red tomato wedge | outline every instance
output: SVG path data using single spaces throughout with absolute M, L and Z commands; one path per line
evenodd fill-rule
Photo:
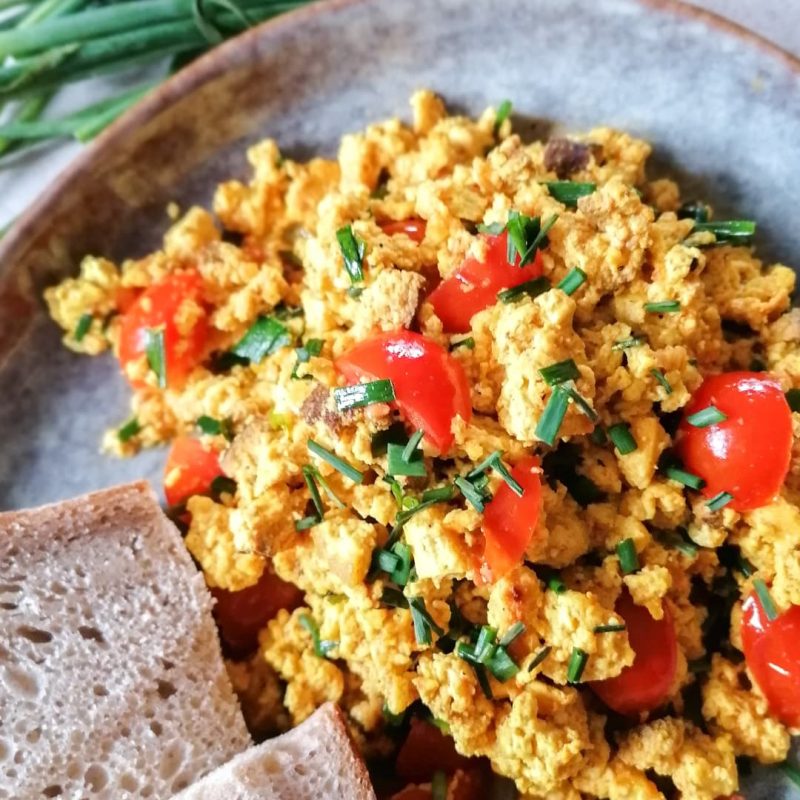
M 209 332 L 208 320 L 205 309 L 187 322 L 181 322 L 181 315 L 187 301 L 202 309 L 202 279 L 196 271 L 191 270 L 166 276 L 143 292 L 129 305 L 120 318 L 119 357 L 122 367 L 146 353 L 150 330 L 163 330 L 166 382 L 169 387 L 180 386 L 190 372 L 202 359 Z
M 396 761 L 396 772 L 399 777 L 409 782 L 422 783 L 430 781 L 435 772 L 442 771 L 449 774 L 458 769 L 468 768 L 473 762 L 468 758 L 457 753 L 453 739 L 439 730 L 436 726 L 418 718 L 412 718 L 408 734 L 398 754 Z
M 507 250 L 508 234 L 504 232 L 498 235 L 485 235 L 487 247 L 484 261 L 469 257 L 431 293 L 428 298 L 438 318 L 442 321 L 446 333 L 461 333 L 469 331 L 472 316 L 495 303 L 499 291 L 512 288 L 542 275 L 542 257 L 538 250 L 532 263 L 519 267 L 520 256 L 516 256 L 514 264 L 509 264 Z
M 753 677 L 766 698 L 771 712 L 790 728 L 800 727 L 800 605 L 794 605 L 771 622 L 767 617 L 756 595 L 752 594 L 743 602 L 742 635 L 743 647 L 747 665 Z
M 443 347 L 419 334 L 407 330 L 378 334 L 358 344 L 337 360 L 336 367 L 349 383 L 356 383 L 363 379 L 369 380 L 388 379 L 393 383 L 397 408 L 415 428 L 423 430 L 427 440 L 442 453 L 446 452 L 452 443 L 451 423 L 456 415 L 469 422 L 471 416 L 471 402 L 468 382 L 462 366 Z
M 164 469 L 164 489 L 167 502 L 170 506 L 178 505 L 194 495 L 208 493 L 214 479 L 223 474 L 219 461 L 219 455 L 216 451 L 206 448 L 200 440 L 189 437 L 177 437 L 172 443 Z
M 634 603 L 629 593 L 624 591 L 616 603 L 615 610 L 625 621 L 630 644 L 635 654 L 634 664 L 624 668 L 618 676 L 604 680 L 589 683 L 592 689 L 608 707 L 621 714 L 632 715 L 657 708 L 666 701 L 674 684 L 677 667 L 677 642 L 673 620 L 668 608 L 664 605 L 664 617 L 660 620 L 655 620 L 647 609 Z
M 303 594 L 294 584 L 283 581 L 267 567 L 258 582 L 254 585 L 236 592 L 215 588 L 210 591 L 217 601 L 213 612 L 223 640 L 236 655 L 244 655 L 254 650 L 257 645 L 258 633 L 282 609 L 293 610 L 303 603 Z
M 490 571 L 492 580 L 498 580 L 520 562 L 536 530 L 541 510 L 541 466 L 538 457 L 530 456 L 518 462 L 510 472 L 523 488 L 523 496 L 518 496 L 505 482 L 500 486 L 492 499 L 485 507 L 483 519 L 483 531 L 485 539 L 484 560 Z
M 492 782 L 486 769 L 480 767 L 467 770 L 458 770 L 451 775 L 447 775 L 447 787 L 446 800 L 486 800 L 487 797 L 492 796 L 491 787 Z M 428 782 L 422 785 L 410 785 L 391 796 L 390 800 L 433 800 L 432 788 Z
M 426 227 L 426 221 L 418 218 L 410 218 L 403 220 L 395 221 L 389 220 L 379 224 L 384 233 L 391 236 L 399 234 L 404 234 L 417 243 L 421 243 L 425 237 Z
M 686 468 L 701 477 L 706 483 L 703 493 L 710 498 L 724 491 L 734 496 L 729 506 L 738 511 L 753 509 L 770 503 L 779 492 L 789 468 L 792 444 L 792 429 L 791 412 L 779 383 L 760 372 L 732 372 L 707 377 L 686 407 L 678 434 L 678 451 Z M 728 417 L 725 421 L 700 428 L 691 425 L 686 417 L 712 405 Z

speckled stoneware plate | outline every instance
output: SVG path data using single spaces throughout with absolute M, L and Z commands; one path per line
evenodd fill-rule
M 0 509 L 22 507 L 144 476 L 157 479 L 163 454 L 155 451 L 127 461 L 112 461 L 97 452 L 102 431 L 126 416 L 128 391 L 112 359 L 75 357 L 59 345 L 59 331 L 45 318 L 39 298 L 41 286 L 75 270 L 82 253 L 141 255 L 157 242 L 167 222 L 164 202 L 208 202 L 215 184 L 226 177 L 247 175 L 245 145 L 265 135 L 275 137 L 289 155 L 334 154 L 339 135 L 386 116 L 406 113 L 409 93 L 423 85 L 443 94 L 452 109 L 475 112 L 510 97 L 518 113 L 517 127 L 527 135 L 543 136 L 554 123 L 574 130 L 602 123 L 622 127 L 655 143 L 653 173 L 666 170 L 685 181 L 687 195 L 708 198 L 721 213 L 753 217 L 759 221 L 759 244 L 765 256 L 800 266 L 800 235 L 795 202 L 800 163 L 800 62 L 740 28 L 672 1 L 602 0 L 331 0 L 305 9 L 251 31 L 194 64 L 140 104 L 101 137 L 43 196 L 0 245 Z M 778 786 L 773 773 L 760 773 L 747 790 L 749 800 L 793 796 L 787 785 Z

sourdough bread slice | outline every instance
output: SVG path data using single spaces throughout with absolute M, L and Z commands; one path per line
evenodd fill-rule
M 284 734 L 245 751 L 172 799 L 175 800 L 340 800 L 376 800 L 366 769 L 350 739 L 340 711 L 334 704 L 328 703 L 320 708 L 299 726 Z
M 0 798 L 21 800 L 61 797 L 82 800 L 169 797 L 252 744 L 225 671 L 211 611 L 212 600 L 175 527 L 163 515 L 148 484 L 139 482 L 33 510 L 0 514 Z

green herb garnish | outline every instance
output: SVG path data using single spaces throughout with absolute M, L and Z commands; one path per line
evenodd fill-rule
M 502 452 L 498 450 L 494 451 L 468 473 L 467 480 L 472 482 L 488 469 L 491 469 L 496 472 L 516 495 L 521 497 L 524 493 L 523 487 L 519 483 L 511 474 L 507 467 L 502 460 Z
M 477 224 L 476 228 L 479 233 L 486 235 L 498 235 L 504 232 L 505 227 L 502 223 L 496 222 L 488 224 L 481 223 Z
M 547 577 L 547 588 L 556 594 L 562 594 L 567 591 L 567 587 L 561 578 L 555 575 Z
M 577 267 L 573 267 L 561 281 L 557 284 L 557 288 L 561 290 L 570 297 L 587 279 L 587 274 L 581 269 Z
M 576 683 L 580 682 L 582 676 L 588 659 L 588 654 L 582 649 L 577 647 L 573 647 L 567 670 L 567 681 L 570 683 Z
M 128 441 L 141 431 L 141 426 L 137 418 L 133 417 L 121 426 L 117 431 L 117 437 L 120 442 L 124 443 Z
M 431 786 L 431 800 L 447 800 L 448 780 L 445 772 L 438 770 L 432 775 Z
M 337 230 L 336 236 L 341 252 L 344 266 L 350 278 L 352 284 L 356 284 L 364 281 L 363 266 L 363 259 L 366 251 L 365 244 L 360 238 L 355 235 L 350 224 Z
M 158 388 L 165 388 L 167 384 L 167 371 L 165 347 L 164 329 L 146 329 L 146 339 L 145 351 L 147 362 L 152 372 L 156 375 Z
M 421 453 L 417 452 L 413 454 L 411 458 L 405 459 L 406 446 L 390 442 L 387 447 L 387 473 L 394 476 L 404 476 L 421 477 L 425 476 L 426 472 L 424 460 Z
M 266 357 L 276 352 L 281 348 L 291 343 L 292 337 L 288 329 L 273 316 L 260 316 L 239 341 L 230 349 L 232 354 L 249 362 L 258 364 Z
M 476 486 L 473 482 L 462 476 L 457 476 L 454 483 L 464 497 L 471 506 L 480 513 L 484 512 L 485 504 L 492 498 L 488 493 Z
M 640 569 L 640 563 L 634 542 L 631 538 L 627 538 L 617 544 L 616 549 L 621 569 L 624 575 L 635 573 Z
M 552 650 L 552 646 L 546 646 L 541 649 L 530 663 L 528 667 L 528 671 L 530 672 L 538 666 L 545 660 Z
M 681 306 L 679 301 L 675 300 L 662 300 L 664 301 L 647 302 L 644 306 L 646 312 L 651 313 L 675 313 L 680 311 Z
M 779 766 L 786 776 L 796 785 L 800 788 L 800 769 L 792 765 L 787 761 L 783 761 Z
M 202 415 L 196 421 L 197 426 L 203 434 L 210 435 L 222 435 L 230 441 L 233 437 L 233 433 L 230 420 L 219 420 L 207 415 Z
M 638 446 L 632 434 L 628 423 L 617 423 L 607 428 L 607 433 L 620 455 L 626 455 L 636 450 Z
M 602 634 L 616 632 L 621 632 L 626 630 L 625 624 L 608 624 L 604 625 L 599 625 L 594 627 L 593 632 L 597 634 Z
M 705 486 L 705 482 L 702 478 L 679 467 L 675 466 L 668 466 L 663 470 L 666 477 L 692 489 L 699 490 Z
M 691 233 L 708 232 L 713 233 L 718 243 L 746 244 L 751 241 L 756 231 L 756 222 L 751 220 L 730 220 L 726 221 L 696 222 Z
M 574 383 L 571 382 L 566 384 L 562 387 L 572 401 L 580 410 L 583 414 L 589 418 L 592 422 L 596 422 L 598 418 L 598 414 L 585 398 L 574 388 Z
M 708 509 L 713 512 L 720 510 L 730 503 L 735 498 L 728 492 L 724 491 L 717 494 L 706 503 Z
M 309 451 L 326 462 L 343 475 L 352 481 L 357 484 L 362 484 L 365 475 L 347 462 L 343 460 L 313 440 L 309 439 L 307 445 Z
M 699 428 L 705 428 L 722 422 L 726 420 L 728 416 L 712 405 L 692 414 L 687 417 L 687 422 L 694 427 Z
M 773 599 L 766 584 L 762 578 L 755 578 L 753 581 L 753 586 L 758 598 L 760 604 L 768 620 L 773 622 L 778 616 L 778 612 Z
M 443 629 L 439 627 L 430 615 L 425 607 L 423 598 L 419 597 L 410 597 L 408 600 L 409 609 L 411 613 L 415 636 L 417 643 L 427 645 L 431 643 L 431 636 L 432 632 L 441 637 L 444 633 Z
M 452 499 L 455 491 L 453 485 L 450 485 L 427 490 L 423 493 L 420 502 L 415 506 L 411 508 L 405 509 L 397 514 L 393 528 L 393 535 L 398 534 L 406 522 L 413 516 L 423 510 L 441 502 L 446 502 Z
M 394 422 L 388 428 L 378 431 L 372 435 L 371 442 L 371 453 L 373 457 L 377 457 L 387 454 L 388 443 L 403 444 L 407 441 L 405 427 L 401 422 Z
M 394 388 L 391 380 L 382 379 L 334 389 L 333 395 L 338 410 L 342 411 L 365 406 L 376 403 L 388 403 L 395 400 Z
M 508 237 L 507 259 L 509 264 L 514 264 L 518 255 L 520 260 L 518 266 L 523 267 L 532 262 L 537 251 L 546 247 L 548 243 L 547 234 L 558 219 L 558 215 L 554 214 L 542 223 L 540 217 L 531 217 L 512 210 L 509 216 L 506 226 Z
M 300 532 L 307 530 L 321 522 L 321 519 L 316 515 L 310 515 L 295 521 L 294 525 L 296 532 Z
M 236 482 L 230 477 L 223 475 L 219 475 L 213 479 L 210 485 L 210 493 L 212 497 L 218 498 L 223 494 L 235 495 L 237 487 Z
M 308 340 L 300 347 L 295 349 L 297 360 L 290 376 L 293 380 L 299 379 L 298 370 L 301 364 L 308 363 L 311 357 L 315 357 L 319 356 L 324 345 L 324 340 L 312 338 Z M 301 379 L 311 379 L 310 375 L 304 375 Z
M 74 330 L 73 337 L 76 342 L 81 342 L 90 329 L 93 319 L 92 313 L 84 313 L 79 319 Z
M 540 276 L 520 284 L 514 287 L 498 292 L 497 296 L 500 301 L 505 304 L 509 304 L 518 300 L 525 296 L 534 298 L 546 292 L 550 287 L 549 281 L 545 276 Z
M 552 391 L 544 410 L 535 430 L 536 437 L 547 444 L 553 446 L 569 406 L 569 394 L 560 386 L 555 386 Z
M 463 347 L 470 350 L 474 350 L 475 346 L 475 342 L 474 337 L 470 336 L 466 337 L 451 343 L 449 348 L 451 352 L 461 347 Z
M 513 109 L 513 105 L 511 101 L 505 98 L 499 105 L 496 113 L 494 125 L 494 134 L 497 135 L 501 126 L 509 117 Z
M 569 381 L 580 379 L 580 373 L 574 360 L 571 358 L 539 369 L 538 372 L 548 385 L 552 386 Z
M 612 351 L 617 351 L 629 349 L 643 345 L 647 341 L 642 337 L 632 336 L 627 338 L 616 341 L 612 346 Z
M 338 646 L 338 642 L 327 640 L 321 640 L 320 631 L 315 621 L 307 614 L 300 614 L 299 621 L 303 628 L 306 629 L 311 636 L 313 644 L 313 648 L 316 655 L 321 658 L 327 658 L 329 653 Z
M 546 186 L 551 197 L 569 207 L 576 207 L 579 198 L 590 195 L 596 191 L 596 184 L 589 182 L 579 182 L 567 180 L 556 180 L 542 183 Z
M 498 643 L 499 646 L 506 648 L 512 644 L 517 638 L 525 632 L 526 628 L 525 623 L 518 621 L 512 625 L 500 639 Z
M 689 218 L 702 223 L 707 222 L 709 217 L 709 207 L 700 201 L 687 201 L 680 206 L 677 212 L 678 218 L 683 219 Z
M 658 368 L 654 368 L 650 370 L 651 375 L 655 378 L 662 387 L 667 395 L 671 395 L 673 390 L 669 382 L 662 371 Z

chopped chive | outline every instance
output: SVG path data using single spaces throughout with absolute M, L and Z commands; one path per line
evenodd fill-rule
M 576 207 L 578 199 L 591 194 L 596 191 L 596 184 L 591 182 L 580 182 L 565 180 L 543 182 L 542 184 L 546 186 L 551 197 L 569 207 Z
M 594 627 L 593 632 L 599 634 L 609 633 L 614 632 L 621 632 L 626 630 L 625 624 L 608 624 L 604 625 L 599 625 Z
M 363 260 L 365 253 L 365 243 L 353 233 L 352 226 L 348 225 L 337 230 L 336 236 L 341 252 L 345 269 L 350 277 L 351 283 L 355 284 L 364 281 L 363 266 Z
M 314 651 L 317 656 L 321 658 L 327 658 L 329 652 L 338 646 L 338 642 L 327 640 L 321 640 L 319 629 L 315 621 L 307 614 L 300 614 L 299 621 L 302 627 L 308 631 L 312 639 Z
M 784 761 L 779 766 L 786 776 L 796 785 L 800 788 L 800 769 L 790 765 L 788 761 Z
M 566 584 L 557 576 L 550 576 L 547 581 L 547 588 L 552 591 L 556 594 L 564 594 L 567 590 Z
M 693 674 L 698 674 L 708 672 L 710 669 L 710 661 L 706 656 L 695 659 L 689 660 L 687 664 L 688 671 Z
M 509 215 L 505 228 L 508 234 L 507 260 L 509 264 L 515 265 L 517 255 L 519 259 L 518 267 L 523 267 L 532 262 L 537 251 L 547 246 L 548 242 L 547 234 L 558 219 L 558 215 L 554 214 L 542 223 L 541 217 L 531 217 L 513 210 Z
M 398 542 L 393 545 L 391 553 L 399 560 L 396 566 L 388 572 L 391 580 L 399 586 L 404 586 L 408 583 L 411 576 L 412 566 L 412 556 L 410 547 L 406 544 L 402 542 Z
M 546 646 L 540 650 L 531 662 L 528 667 L 528 672 L 532 671 L 538 666 L 545 660 L 552 650 L 552 646 Z
M 574 360 L 570 358 L 539 369 L 538 372 L 548 385 L 554 386 L 568 381 L 580 379 L 580 373 Z
M 679 301 L 675 300 L 664 300 L 662 301 L 658 301 L 645 303 L 644 307 L 646 312 L 651 313 L 675 313 L 680 311 L 681 306 Z
M 800 411 L 800 389 L 796 388 L 793 388 L 788 390 L 785 394 L 786 399 L 791 411 L 796 412 Z
M 707 222 L 709 217 L 709 207 L 700 201 L 687 201 L 682 204 L 677 211 L 677 215 L 679 219 L 685 219 L 689 218 L 702 223 Z
M 638 446 L 633 436 L 630 431 L 630 427 L 628 423 L 616 423 L 608 428 L 607 433 L 620 455 L 626 455 L 636 450 Z
M 502 452 L 499 450 L 494 451 L 468 473 L 467 479 L 480 488 L 484 488 L 476 483 L 476 479 L 480 476 L 488 469 L 495 470 L 518 497 L 523 496 L 524 490 L 520 483 L 513 477 L 507 467 L 502 460 Z
M 497 632 L 496 628 L 484 624 L 480 629 L 478 637 L 474 647 L 474 655 L 477 661 L 485 664 L 493 653 L 496 646 Z
M 662 371 L 658 368 L 654 368 L 650 370 L 650 372 L 663 388 L 667 395 L 671 395 L 673 390 L 669 382 Z
M 324 340 L 312 338 L 308 340 L 300 347 L 295 349 L 297 360 L 295 364 L 290 377 L 294 380 L 300 379 L 298 372 L 300 365 L 309 361 L 311 357 L 315 357 L 319 356 L 324 345 Z M 302 379 L 311 379 L 310 375 L 303 375 Z
M 230 352 L 237 357 L 246 359 L 251 363 L 258 364 L 266 357 L 291 343 L 292 338 L 288 329 L 274 317 L 268 316 L 260 316 L 239 341 L 231 348 Z
M 605 445 L 608 440 L 605 429 L 602 425 L 596 425 L 590 436 L 591 441 L 595 444 L 599 446 Z
M 675 466 L 668 466 L 663 470 L 666 477 L 683 485 L 695 490 L 700 490 L 705 486 L 705 482 L 702 478 L 679 467 Z
M 734 499 L 733 495 L 728 492 L 722 491 L 705 503 L 708 509 L 713 512 L 720 510 L 730 503 Z
M 695 428 L 705 428 L 723 422 L 728 419 L 726 415 L 713 405 L 711 405 L 703 409 L 688 416 L 686 421 Z
M 508 304 L 516 301 L 524 296 L 536 297 L 547 291 L 550 287 L 550 281 L 544 276 L 540 276 L 513 287 L 499 292 L 497 297 L 503 304 Z
M 376 567 L 380 570 L 390 574 L 401 565 L 401 558 L 393 552 L 382 549 L 376 552 L 374 558 Z
M 500 104 L 496 113 L 494 125 L 494 132 L 496 136 L 501 126 L 509 117 L 513 108 L 513 104 L 509 99 L 505 99 Z
M 581 269 L 577 267 L 573 267 L 561 281 L 557 284 L 557 288 L 561 290 L 570 297 L 587 279 L 587 274 Z
M 688 539 L 679 531 L 664 533 L 659 537 L 663 544 L 667 547 L 677 550 L 687 556 L 693 558 L 697 556 L 698 552 L 698 547 L 695 543 Z
M 763 579 L 756 577 L 753 581 L 753 586 L 758 598 L 760 604 L 768 620 L 773 621 L 778 617 L 778 613 L 772 597 Z
M 346 293 L 351 299 L 358 300 L 364 292 L 364 287 L 358 286 L 351 286 L 347 288 Z
M 415 507 L 398 512 L 393 527 L 393 535 L 400 532 L 405 523 L 413 516 L 421 511 L 434 505 L 440 502 L 445 502 L 453 498 L 454 491 L 454 487 L 451 485 L 429 490 L 423 493 L 421 501 Z
M 488 499 L 486 494 L 475 486 L 475 484 L 466 478 L 459 476 L 453 482 L 470 505 L 478 512 L 483 512 Z
M 90 329 L 93 319 L 92 313 L 84 313 L 79 319 L 74 330 L 73 337 L 76 342 L 81 342 Z
M 453 487 L 448 485 L 427 490 L 422 494 L 422 503 L 434 503 L 446 501 L 452 499 L 454 492 Z
M 755 221 L 749 220 L 729 220 L 727 221 L 709 221 L 696 222 L 692 232 L 710 232 L 714 234 L 718 242 L 745 244 L 750 242 L 756 231 L 756 225 Z
M 575 405 L 580 409 L 583 414 L 589 418 L 591 422 L 596 422 L 598 418 L 598 414 L 585 398 L 576 390 L 573 383 L 562 386 L 564 390 Z
M 755 568 L 749 560 L 740 554 L 737 561 L 736 568 L 742 573 L 744 577 L 750 577 L 756 572 Z
M 486 667 L 497 680 L 501 682 L 505 682 L 515 676 L 519 670 L 518 666 L 508 653 L 505 648 L 497 646 L 485 664 Z
M 156 375 L 158 387 L 165 388 L 167 384 L 167 371 L 164 333 L 164 329 L 146 329 L 146 343 L 145 350 L 147 362 L 152 372 Z
M 474 670 L 480 687 L 484 696 L 488 699 L 493 699 L 493 694 L 486 673 L 486 669 L 481 665 L 473 665 Z
M 463 347 L 470 350 L 474 350 L 475 346 L 475 342 L 474 337 L 468 336 L 457 341 L 451 343 L 449 348 L 451 352 L 461 347 Z
M 335 454 L 323 447 L 313 440 L 309 439 L 307 445 L 309 451 L 323 460 L 343 475 L 352 481 L 357 484 L 361 484 L 365 475 L 350 464 L 336 456 Z
M 578 647 L 573 647 L 568 665 L 567 674 L 567 681 L 570 683 L 576 683 L 580 682 L 583 673 L 588 659 L 588 655 L 585 651 Z
M 133 417 L 121 426 L 117 431 L 117 437 L 120 442 L 124 443 L 130 440 L 134 436 L 141 431 L 141 426 L 137 418 Z
M 382 379 L 334 389 L 333 395 L 338 410 L 342 411 L 365 406 L 376 403 L 388 403 L 395 400 L 395 394 L 392 382 L 387 379 Z
M 616 549 L 621 569 L 624 575 L 635 573 L 640 569 L 640 564 L 637 552 L 633 541 L 630 537 L 617 544 Z
M 424 435 L 424 431 L 420 429 L 415 432 L 409 439 L 405 447 L 402 452 L 402 459 L 406 461 L 410 461 L 414 455 Z
M 445 772 L 438 770 L 432 775 L 431 786 L 431 800 L 447 800 L 448 780 Z
M 381 598 L 381 602 L 385 605 L 396 608 L 408 608 L 409 606 L 408 598 L 404 595 L 402 591 L 393 587 L 384 587 Z
M 411 460 L 407 460 L 403 457 L 405 450 L 405 446 L 389 442 L 387 449 L 387 471 L 389 475 L 396 476 L 401 476 L 424 477 L 426 474 L 425 464 L 421 454 L 417 454 Z
M 316 467 L 308 465 L 302 468 L 304 479 L 307 473 L 312 482 L 322 487 L 328 497 L 334 505 L 340 509 L 344 509 L 346 505 L 336 494 Z M 320 517 L 324 516 L 320 511 Z M 308 486 L 308 480 L 306 482 Z
M 646 340 L 642 337 L 632 336 L 627 338 L 616 341 L 612 346 L 612 351 L 624 350 L 644 345 Z
M 417 643 L 426 645 L 431 643 L 431 633 L 433 632 L 440 636 L 444 634 L 443 628 L 439 627 L 430 615 L 425 607 L 423 598 L 419 597 L 410 597 L 408 602 L 411 613 L 415 636 Z
M 406 443 L 406 434 L 404 425 L 400 422 L 396 422 L 391 424 L 388 428 L 378 431 L 372 435 L 371 442 L 371 453 L 373 457 L 378 457 L 387 453 L 389 443 L 402 444 Z
M 505 230 L 505 226 L 498 222 L 487 224 L 479 223 L 476 227 L 478 232 L 487 235 L 500 235 Z
M 518 621 L 512 625 L 501 638 L 498 643 L 500 647 L 504 647 L 506 648 L 521 635 L 523 634 L 526 629 L 525 623 Z
M 475 647 L 464 642 L 459 642 L 456 646 L 455 651 L 457 656 L 467 661 L 472 664 L 481 664 L 476 655 Z
M 222 435 L 230 441 L 233 437 L 230 420 L 219 420 L 207 415 L 202 415 L 196 420 L 196 424 L 202 433 L 209 435 Z
M 321 519 L 315 515 L 310 515 L 295 521 L 294 525 L 296 532 L 301 532 L 310 528 L 320 523 Z
M 560 386 L 555 386 L 535 430 L 536 437 L 547 444 L 553 446 L 569 406 L 569 394 Z
M 218 498 L 223 494 L 235 495 L 237 486 L 235 481 L 230 477 L 223 475 L 219 475 L 213 479 L 210 485 L 210 493 L 213 497 Z

